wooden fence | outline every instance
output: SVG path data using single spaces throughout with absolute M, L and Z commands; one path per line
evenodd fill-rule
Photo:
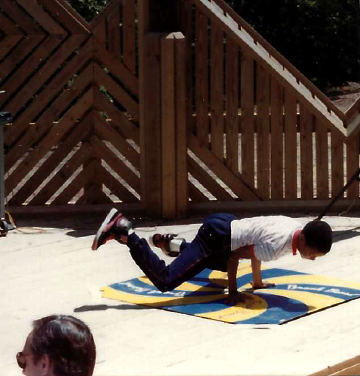
M 5 129 L 5 142 L 9 149 L 6 159 L 6 196 L 9 208 L 78 208 L 90 204 L 90 211 L 98 205 L 116 205 L 143 211 L 152 216 L 173 218 L 184 216 L 194 210 L 214 211 L 229 206 L 233 210 L 247 208 L 288 208 L 299 204 L 303 207 L 321 205 L 339 191 L 346 181 L 359 167 L 359 102 L 344 114 L 221 0 L 112 0 L 102 13 L 91 22 L 86 22 L 63 0 L 2 0 L 0 7 L 0 89 L 7 92 L 0 97 L 0 109 L 12 112 L 15 121 Z M 345 204 L 359 197 L 359 184 L 355 183 L 341 200 Z

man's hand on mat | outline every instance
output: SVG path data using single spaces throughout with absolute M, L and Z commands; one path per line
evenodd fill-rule
M 259 289 L 266 288 L 270 288 L 275 287 L 275 284 L 273 283 L 266 283 L 260 282 L 262 283 L 257 283 L 251 282 L 252 287 L 254 290 Z
M 231 293 L 230 291 L 226 300 L 226 303 L 230 305 L 235 305 L 239 303 L 244 303 L 249 297 L 245 294 L 242 293 L 238 291 L 232 291 Z

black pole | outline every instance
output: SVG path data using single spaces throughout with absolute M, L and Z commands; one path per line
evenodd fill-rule
M 318 217 L 318 218 L 316 219 L 321 220 L 330 209 L 335 203 L 349 187 L 355 180 L 360 181 L 360 167 L 355 174 L 352 177 L 340 191 L 331 201 L 329 204 Z

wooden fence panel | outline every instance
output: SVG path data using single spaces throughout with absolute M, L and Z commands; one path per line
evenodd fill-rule
M 313 170 L 313 166 L 314 162 L 313 157 L 313 117 L 311 113 L 304 107 L 300 105 L 300 152 L 301 160 L 300 164 L 301 172 L 301 198 L 305 200 L 310 200 L 314 197 Z
M 285 198 L 293 200 L 297 199 L 297 154 L 298 156 L 297 147 L 297 104 L 296 97 L 290 92 L 285 92 L 284 114 L 285 118 L 285 126 L 284 149 L 285 158 L 284 162 L 285 166 Z
M 2 18 L 7 18 L 1 28 L 0 49 L 1 89 L 5 91 L 0 108 L 13 113 L 14 123 L 5 130 L 5 142 L 10 148 L 5 160 L 7 200 L 9 205 L 62 205 L 70 202 L 80 204 L 123 202 L 139 202 L 140 195 L 139 112 L 139 87 L 137 73 L 136 4 L 135 0 L 113 0 L 100 16 L 89 23 L 80 18 L 64 0 L 38 0 L 29 2 L 24 0 L 3 0 L 0 5 Z M 128 18 L 123 26 L 124 13 Z
M 316 149 L 316 176 L 317 194 L 317 198 L 322 199 L 329 199 L 329 171 L 328 148 L 328 130 L 321 121 L 317 118 L 315 118 Z
M 257 106 L 256 126 L 257 130 L 257 185 L 260 196 L 265 200 L 269 200 L 270 196 L 270 74 L 264 69 L 262 65 L 258 65 L 257 74 L 256 100 Z
M 197 136 L 201 143 L 208 146 L 209 144 L 209 123 L 208 94 L 209 90 L 208 83 L 208 28 L 207 19 L 200 11 L 196 11 L 196 18 L 195 22 L 196 30 L 196 45 L 197 47 L 195 56 L 196 62 L 196 112 L 197 116 L 196 131 Z
M 283 87 L 271 76 L 271 200 L 279 200 L 283 199 Z
M 220 160 L 224 160 L 224 73 L 224 36 L 221 30 L 217 26 L 216 24 L 213 24 L 211 30 L 211 150 Z
M 239 78 L 239 52 L 238 47 L 231 39 L 227 39 L 226 48 L 227 53 L 226 58 L 226 137 L 226 165 L 233 173 L 238 174 L 239 170 L 239 127 L 239 84 L 238 86 Z
M 241 123 L 242 135 L 242 149 L 241 147 L 242 155 L 241 159 L 242 161 L 242 167 L 241 169 L 243 178 L 252 188 L 254 185 L 254 122 L 255 124 L 254 115 L 254 86 L 255 82 L 254 75 L 255 75 L 254 68 L 254 61 L 252 57 L 244 53 L 243 52 L 241 62 L 241 105 L 242 119 Z

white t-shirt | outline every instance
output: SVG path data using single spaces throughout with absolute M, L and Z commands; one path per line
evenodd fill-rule
M 256 258 L 261 261 L 268 261 L 275 260 L 288 253 L 292 253 L 292 240 L 294 232 L 302 228 L 302 224 L 296 220 L 292 218 L 284 216 L 258 216 L 260 217 L 247 218 L 231 221 L 231 250 L 233 251 L 243 246 L 252 245 L 254 246 L 254 253 Z

